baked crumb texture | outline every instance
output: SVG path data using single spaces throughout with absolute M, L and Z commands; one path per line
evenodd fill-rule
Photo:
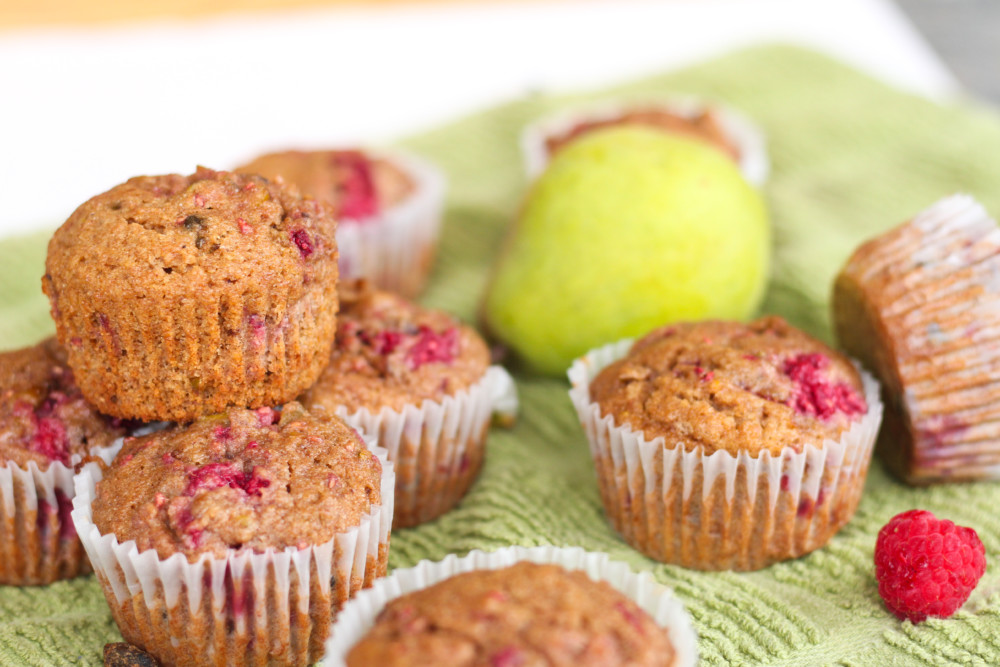
M 332 359 L 318 381 L 300 400 L 316 415 L 336 414 L 387 449 L 396 469 L 395 527 L 410 527 L 433 519 L 454 507 L 470 488 L 481 468 L 496 391 L 500 386 L 514 387 L 503 370 L 489 367 L 489 350 L 478 333 L 443 311 L 425 309 L 401 297 L 360 283 L 346 286 L 341 293 L 342 308 Z
M 584 571 L 569 571 L 557 565 L 522 562 L 499 570 L 481 570 L 458 574 L 435 585 L 390 601 L 378 616 L 374 626 L 347 656 L 347 666 L 415 667 L 419 665 L 451 665 L 455 667 L 499 667 L 530 666 L 569 667 L 668 666 L 674 663 L 674 650 L 667 632 L 633 601 L 604 582 L 591 580 Z
M 833 315 L 839 343 L 880 377 L 886 408 L 886 422 L 876 451 L 896 475 L 912 484 L 1000 478 L 1000 384 L 996 381 L 1000 359 L 1000 230 L 981 205 L 967 195 L 954 195 L 935 204 L 910 221 L 862 245 L 853 254 L 836 279 L 833 298 Z
M 387 152 L 353 148 L 315 151 L 291 150 L 263 155 L 237 169 L 240 173 L 254 173 L 294 185 L 306 196 L 328 203 L 335 209 L 338 220 L 337 241 L 340 254 L 340 272 L 343 279 L 366 278 L 379 287 L 413 298 L 422 291 L 433 265 L 441 219 L 445 186 L 444 176 L 438 169 L 414 156 L 398 151 Z
M 50 338 L 35 346 L 0 354 L 0 585 L 38 585 L 76 576 L 91 571 L 70 517 L 71 508 L 73 464 L 87 456 L 104 454 L 117 437 L 124 436 L 132 425 L 100 414 L 85 402 L 65 361 L 65 354 L 56 341 Z
M 49 297 L 58 335 L 84 396 L 103 413 L 122 418 L 186 421 L 231 407 L 281 405 L 313 383 L 325 365 L 334 334 L 337 305 L 337 254 L 334 217 L 327 207 L 263 178 L 200 168 L 194 175 L 136 177 L 82 204 L 55 233 L 49 245 L 42 288 Z
M 635 343 L 624 341 L 593 351 L 572 365 L 570 394 L 590 442 L 603 502 L 610 522 L 629 544 L 656 560 L 704 570 L 753 570 L 821 548 L 852 516 L 859 500 L 882 414 L 876 382 L 858 371 L 842 356 L 775 317 L 767 317 L 751 323 L 707 322 L 661 327 Z
M 383 449 L 369 450 L 355 430 L 338 420 L 313 418 L 294 402 L 280 409 L 234 410 L 140 438 L 128 439 L 107 471 L 89 464 L 78 477 L 74 519 L 118 626 L 127 641 L 153 654 L 165 665 L 308 665 L 320 659 L 333 617 L 348 598 L 386 573 L 394 476 Z

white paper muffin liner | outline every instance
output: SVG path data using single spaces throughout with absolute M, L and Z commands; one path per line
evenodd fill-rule
M 703 570 L 755 570 L 781 560 L 798 557 L 824 545 L 853 516 L 862 491 L 882 415 L 878 384 L 866 371 L 860 370 L 868 409 L 838 440 L 806 445 L 801 453 L 786 447 L 779 456 L 766 451 L 755 457 L 744 451 L 735 456 L 723 449 L 707 455 L 701 446 L 689 452 L 682 447 L 668 448 L 662 435 L 650 441 L 627 425 L 616 425 L 612 415 L 602 417 L 599 406 L 590 399 L 590 383 L 603 368 L 626 355 L 634 341 L 628 339 L 597 348 L 574 362 L 569 372 L 571 398 L 587 436 L 597 472 L 602 499 L 610 523 L 631 546 L 660 561 Z
M 340 280 L 345 281 L 364 277 L 380 288 L 413 298 L 423 289 L 436 252 L 446 189 L 446 178 L 440 170 L 423 160 L 402 151 L 370 151 L 366 149 L 365 153 L 385 159 L 400 168 L 414 181 L 414 190 L 401 202 L 362 220 L 342 219 L 338 221 L 336 236 L 339 253 Z
M 46 584 L 61 579 L 71 578 L 92 571 L 80 542 L 65 510 L 60 511 L 61 506 L 69 504 L 75 495 L 73 483 L 74 465 L 82 460 L 82 455 L 72 455 L 69 466 L 57 461 L 51 462 L 44 471 L 32 460 L 24 468 L 11 461 L 0 467 L 0 584 L 20 586 Z M 120 439 L 110 446 L 91 450 L 90 455 L 109 463 L 120 447 Z
M 401 411 L 386 407 L 374 413 L 365 408 L 349 413 L 345 406 L 337 407 L 335 414 L 361 432 L 376 438 L 381 446 L 385 447 L 396 471 L 394 528 L 414 526 L 432 520 L 454 507 L 466 493 L 480 470 L 491 419 L 495 412 L 503 419 L 513 420 L 518 404 L 515 384 L 505 369 L 499 366 L 490 366 L 481 380 L 462 391 L 438 401 L 425 400 L 421 405 L 407 405 Z
M 536 178 L 547 168 L 550 157 L 546 144 L 548 138 L 564 134 L 579 124 L 618 118 L 631 109 L 661 109 L 668 113 L 691 119 L 710 109 L 718 121 L 728 144 L 735 148 L 738 154 L 738 166 L 745 179 L 753 186 L 760 187 L 766 182 L 770 169 L 770 164 L 763 133 L 751 120 L 731 107 L 690 97 L 678 97 L 608 101 L 579 107 L 543 117 L 529 125 L 522 131 L 520 143 L 526 172 L 530 181 Z
M 910 483 L 1000 478 L 1000 384 L 995 377 L 1000 351 L 1000 229 L 981 204 L 968 195 L 955 195 L 942 199 L 902 225 L 864 244 L 850 259 L 838 278 L 834 302 L 840 342 L 871 363 L 890 396 L 899 397 L 888 407 L 878 453 L 892 469 Z
M 374 624 L 376 617 L 389 601 L 409 593 L 426 588 L 460 573 L 478 570 L 495 570 L 525 561 L 544 564 L 556 564 L 570 570 L 584 570 L 592 580 L 606 582 L 638 604 L 660 626 L 666 628 L 676 653 L 675 661 L 669 667 L 687 667 L 697 664 L 697 638 L 690 618 L 680 601 L 674 598 L 670 589 L 655 581 L 648 572 L 636 574 L 624 563 L 609 560 L 607 554 L 583 551 L 580 547 L 564 548 L 548 546 L 530 548 L 515 546 L 491 552 L 475 550 L 463 557 L 451 555 L 438 562 L 424 560 L 412 568 L 397 570 L 351 600 L 343 609 L 338 617 L 326 646 L 326 652 L 322 665 L 326 667 L 345 667 L 346 655 Z
M 193 564 L 180 552 L 162 560 L 154 549 L 139 552 L 134 539 L 120 544 L 114 534 L 102 535 L 92 520 L 92 502 L 103 471 L 97 464 L 86 464 L 76 476 L 72 517 L 117 624 L 125 640 L 154 654 L 164 665 L 307 665 L 319 658 L 332 621 L 343 602 L 386 572 L 393 505 L 394 472 L 383 448 L 368 444 L 382 464 L 381 505 L 374 505 L 358 526 L 339 534 L 326 543 L 301 549 L 265 550 L 262 554 L 240 549 L 220 558 L 203 553 Z

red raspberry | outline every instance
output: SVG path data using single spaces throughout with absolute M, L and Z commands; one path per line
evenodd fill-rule
M 915 623 L 925 620 L 929 616 L 944 618 L 950 616 L 966 601 L 985 571 L 985 549 L 975 530 L 967 527 L 957 526 L 951 521 L 937 519 L 930 511 L 910 510 L 896 516 L 880 530 L 875 547 L 876 578 L 879 583 L 879 592 L 889 609 L 900 619 L 908 619 Z

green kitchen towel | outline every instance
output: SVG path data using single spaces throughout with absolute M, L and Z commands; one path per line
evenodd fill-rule
M 395 568 L 475 548 L 492 549 L 507 545 L 577 545 L 606 552 L 672 587 L 694 617 L 704 665 L 1000 665 L 1000 483 L 954 484 L 916 490 L 897 483 L 874 464 L 857 515 L 826 547 L 808 556 L 754 573 L 701 573 L 655 563 L 625 545 L 605 523 L 586 442 L 569 401 L 566 381 L 517 375 L 523 411 L 515 429 L 492 431 L 483 475 L 460 506 L 433 524 L 393 533 L 390 563 Z M 756 119 L 768 136 L 773 173 L 764 190 L 773 216 L 775 247 L 773 279 L 763 308 L 830 340 L 828 301 L 833 276 L 859 241 L 903 221 L 945 195 L 961 190 L 975 196 L 995 215 L 1000 214 L 1000 116 L 971 106 L 942 106 L 898 91 L 817 54 L 789 46 L 767 46 L 592 95 L 557 99 L 537 96 L 519 100 L 402 142 L 441 165 L 450 176 L 450 193 L 440 255 L 423 301 L 473 320 L 494 252 L 526 189 L 517 142 L 521 127 L 537 116 L 572 103 L 610 95 L 697 94 L 727 102 Z M 894 513 L 920 507 L 977 529 L 987 549 L 988 572 L 961 611 L 950 619 L 913 624 L 899 621 L 883 608 L 873 576 L 873 547 L 878 530 Z M 86 577 L 41 588 L 0 587 L 0 665 L 98 665 L 103 644 L 119 638 L 94 578 Z M 0 242 L 0 347 L 15 347 L 33 342 L 53 330 L 39 286 L 47 233 Z

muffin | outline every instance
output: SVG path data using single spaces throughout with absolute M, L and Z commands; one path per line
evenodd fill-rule
M 635 343 L 625 341 L 591 352 L 570 369 L 571 396 L 589 438 L 605 510 L 613 526 L 632 547 L 657 560 L 703 570 L 753 570 L 821 548 L 853 515 L 861 494 L 881 414 L 876 383 L 837 352 L 772 316 L 749 323 L 719 322 L 681 323 L 657 329 Z
M 337 261 L 334 219 L 327 207 L 262 178 L 199 168 L 195 175 L 138 176 L 82 204 L 55 233 L 48 247 L 43 289 L 49 297 L 58 335 L 84 396 L 101 412 L 121 418 L 186 421 L 231 407 L 257 407 L 287 402 L 315 381 L 326 362 L 335 332 Z
M 426 561 L 408 570 L 399 570 L 348 604 L 335 626 L 323 665 L 330 667 L 430 665 L 576 665 L 677 667 L 696 664 L 696 638 L 683 607 L 646 573 L 635 576 L 624 563 L 609 562 L 605 554 L 588 553 L 578 548 L 514 547 L 491 553 L 475 551 L 463 558 L 449 557 L 438 563 Z
M 423 308 L 395 294 L 374 289 L 362 282 L 345 286 L 340 295 L 342 310 L 331 360 L 318 381 L 299 400 L 316 415 L 337 415 L 359 430 L 374 437 L 387 449 L 396 471 L 394 527 L 408 527 L 431 520 L 452 508 L 466 493 L 480 470 L 495 395 L 513 387 L 503 370 L 490 367 L 490 352 L 479 334 L 445 312 Z
M 959 195 L 944 199 L 906 223 L 861 245 L 852 255 L 836 279 L 833 296 L 833 317 L 839 343 L 879 376 L 887 409 L 885 423 L 876 449 L 890 470 L 911 484 L 1000 478 L 1000 392 L 996 380 L 1000 357 L 997 352 L 997 333 L 1000 322 L 996 299 L 1000 269 L 1000 230 L 984 209 L 969 196 Z
M 435 168 L 414 156 L 397 151 L 388 152 L 354 149 L 305 151 L 295 150 L 266 154 L 239 168 L 239 172 L 260 174 L 268 178 L 280 178 L 295 185 L 307 196 L 328 202 L 336 209 L 338 220 L 337 240 L 340 253 L 340 272 L 343 279 L 365 277 L 377 286 L 413 298 L 422 291 L 433 263 L 441 219 L 445 184 L 444 176 Z
M 355 430 L 336 420 L 317 420 L 293 402 L 280 409 L 235 409 L 146 437 L 127 440 L 107 471 L 91 465 L 77 476 L 73 516 L 122 636 L 167 664 L 307 665 L 319 658 L 333 617 L 347 598 L 386 572 L 391 505 L 392 465 L 368 449 Z
M 707 104 L 691 98 L 674 98 L 599 103 L 543 117 L 527 127 L 522 134 L 521 146 L 529 178 L 535 178 L 545 170 L 552 155 L 576 139 L 594 130 L 619 125 L 640 125 L 695 138 L 715 147 L 737 162 L 746 180 L 757 187 L 766 181 L 769 170 L 769 162 L 762 133 L 751 121 L 735 110 L 716 104 Z
M 132 425 L 100 415 L 84 400 L 66 363 L 66 356 L 53 337 L 31 347 L 0 354 L 0 530 L 0 585 L 42 585 L 88 572 L 90 568 L 70 517 L 71 501 L 74 494 L 72 480 L 74 464 L 89 456 L 103 456 L 110 461 L 110 448 L 114 440 L 124 435 Z

